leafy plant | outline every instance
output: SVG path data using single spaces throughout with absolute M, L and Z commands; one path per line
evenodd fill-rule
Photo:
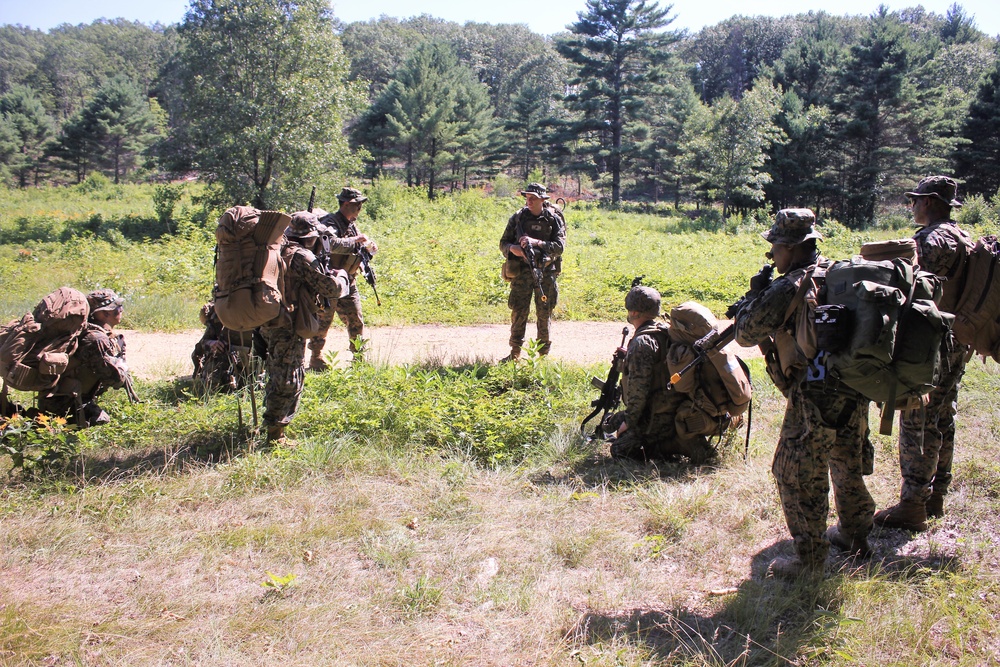
M 282 576 L 277 575 L 269 571 L 266 572 L 267 578 L 260 584 L 265 590 L 265 596 L 271 596 L 284 597 L 293 586 L 295 586 L 298 575 L 294 573 L 290 573 Z
M 65 419 L 60 417 L 52 417 L 42 414 L 30 419 L 20 414 L 16 414 L 9 418 L 0 418 L 0 451 L 8 455 L 12 464 L 11 472 L 19 469 L 28 476 L 66 465 L 78 452 L 76 439 L 72 435 Z

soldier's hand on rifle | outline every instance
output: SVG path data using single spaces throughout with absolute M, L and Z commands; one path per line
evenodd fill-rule
M 519 238 L 519 243 L 522 249 L 529 249 L 541 245 L 541 242 L 525 235 Z
M 750 293 L 759 294 L 768 288 L 772 281 L 772 277 L 773 269 L 772 265 L 768 264 L 763 267 L 758 273 L 751 277 L 750 282 Z

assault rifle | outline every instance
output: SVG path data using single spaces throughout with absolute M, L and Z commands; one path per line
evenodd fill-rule
M 601 426 L 609 412 L 616 410 L 620 404 L 622 391 L 619 383 L 621 372 L 621 367 L 624 357 L 618 350 L 624 346 L 630 328 L 624 327 L 622 331 L 622 342 L 613 354 L 611 367 L 606 380 L 603 381 L 596 377 L 592 377 L 591 384 L 602 393 L 590 405 L 595 409 L 582 421 L 580 429 L 583 434 L 587 425 L 590 420 L 603 410 L 603 414 L 594 432 L 595 438 L 600 434 Z
M 371 264 L 372 259 L 372 255 L 367 248 L 363 247 L 358 250 L 358 255 L 361 261 L 361 271 L 366 281 L 371 287 L 376 298 L 377 305 L 381 307 L 381 302 L 376 287 L 377 278 L 374 268 Z
M 542 303 L 547 303 L 547 297 L 544 292 L 542 280 L 542 272 L 537 263 L 534 253 L 535 251 L 529 242 L 528 248 L 522 248 L 524 258 L 531 272 L 535 288 Z M 515 235 L 520 248 L 520 239 L 525 236 L 523 229 L 523 222 L 519 213 L 515 231 Z

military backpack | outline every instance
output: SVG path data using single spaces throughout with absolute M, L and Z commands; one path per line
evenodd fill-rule
M 284 232 L 291 220 L 287 214 L 273 211 L 260 211 L 252 207 L 236 206 L 227 210 L 220 218 L 216 231 L 216 279 L 213 294 L 216 314 L 224 326 L 235 331 L 249 331 L 270 321 L 280 315 L 282 302 L 280 287 L 283 272 L 280 255 Z
M 972 248 L 967 248 L 967 254 L 956 275 L 945 284 L 941 308 L 956 315 L 953 329 L 956 338 L 960 343 L 971 346 L 976 353 L 1000 361 L 1000 241 L 994 234 L 980 238 Z

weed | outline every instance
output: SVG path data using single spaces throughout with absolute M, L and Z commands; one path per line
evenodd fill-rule
M 405 615 L 410 616 L 425 614 L 434 610 L 439 606 L 443 598 L 443 591 L 439 586 L 437 582 L 421 574 L 412 584 L 397 591 L 397 604 Z

